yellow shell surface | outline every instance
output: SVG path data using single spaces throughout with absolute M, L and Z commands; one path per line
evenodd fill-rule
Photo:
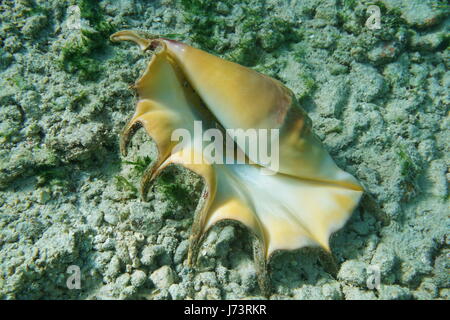
M 128 40 L 136 42 L 143 50 L 156 50 L 147 68 L 134 87 L 139 95 L 135 113 L 123 131 L 121 139 L 121 151 L 126 154 L 126 146 L 137 126 L 142 126 L 157 144 L 159 156 L 154 166 L 148 169 L 142 180 L 142 190 L 145 195 L 148 186 L 161 171 L 170 164 L 179 164 L 200 175 L 205 180 L 205 190 L 195 214 L 190 246 L 189 261 L 194 262 L 202 235 L 215 223 L 228 219 L 238 221 L 249 228 L 259 241 L 259 250 L 255 250 L 261 273 L 265 274 L 265 263 L 275 250 L 290 250 L 317 245 L 329 251 L 329 236 L 343 226 L 358 203 L 363 190 L 355 178 L 338 167 L 311 131 L 311 123 L 305 112 L 298 105 L 292 92 L 278 81 L 237 64 L 222 59 L 179 42 L 165 39 L 146 39 L 131 31 L 121 31 L 111 36 L 112 41 Z M 190 132 L 195 130 L 194 121 L 202 121 L 205 129 L 217 127 L 224 129 L 280 129 L 279 144 L 280 160 L 279 170 L 269 175 L 260 174 L 263 163 L 250 157 L 247 164 L 216 164 L 204 159 L 198 163 L 192 163 L 192 158 L 201 157 L 206 143 L 201 140 L 193 141 L 181 150 L 173 151 L 174 143 L 171 139 L 171 134 L 175 129 L 182 128 Z M 234 141 L 236 152 L 248 157 L 248 148 L 239 141 Z

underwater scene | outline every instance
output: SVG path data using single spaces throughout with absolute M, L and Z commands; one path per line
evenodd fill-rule
M 443 0 L 1 0 L 0 9 L 0 300 L 450 300 L 450 230 L 448 184 L 450 177 L 450 4 Z M 186 314 L 195 314 L 194 305 Z

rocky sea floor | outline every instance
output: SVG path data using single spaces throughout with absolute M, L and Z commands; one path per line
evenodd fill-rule
M 134 137 L 128 158 L 120 157 L 117 136 L 134 111 L 135 98 L 129 87 L 142 73 L 151 55 L 141 53 L 135 45 L 110 43 L 109 34 L 122 29 L 134 29 L 177 39 L 277 78 L 291 88 L 313 121 L 313 128 L 340 167 L 356 176 L 367 192 L 347 224 L 331 238 L 331 247 L 338 271 L 329 272 L 316 250 L 307 248 L 275 255 L 270 264 L 272 299 L 450 299 L 449 203 L 448 198 L 450 124 L 449 9 L 447 1 L 427 0 L 301 0 L 154 1 L 132 0 L 110 1 L 5 0 L 0 3 L 0 299 L 222 299 L 262 298 L 257 283 L 250 236 L 246 229 L 236 224 L 215 225 L 203 243 L 196 270 L 186 267 L 187 242 L 202 183 L 199 178 L 180 168 L 173 168 L 157 180 L 147 203 L 140 200 L 137 190 L 143 170 L 156 155 L 154 143 L 141 131 Z M 381 10 L 381 29 L 367 28 L 368 6 L 376 4 Z M 68 289 L 69 266 L 80 267 L 82 288 Z M 380 286 L 369 285 L 379 274 Z

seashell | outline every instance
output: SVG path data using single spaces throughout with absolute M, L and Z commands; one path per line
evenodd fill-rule
M 194 216 L 188 259 L 190 266 L 195 264 L 202 236 L 216 223 L 223 220 L 235 220 L 248 227 L 255 236 L 254 252 L 261 289 L 266 293 L 269 289 L 267 263 L 276 250 L 292 250 L 307 246 L 319 246 L 329 252 L 329 236 L 343 226 L 359 202 L 363 189 L 355 178 L 338 167 L 311 130 L 311 121 L 299 105 L 293 93 L 280 82 L 243 66 L 225 60 L 177 41 L 161 38 L 147 39 L 132 31 L 120 31 L 111 36 L 112 41 L 132 40 L 144 51 L 154 51 L 146 70 L 134 85 L 138 98 L 135 113 L 122 132 L 120 140 L 121 153 L 126 155 L 128 144 L 136 129 L 143 127 L 154 140 L 158 149 L 158 159 L 146 171 L 141 181 L 141 191 L 144 198 L 151 184 L 164 168 L 172 164 L 181 165 L 201 176 L 206 184 Z M 270 147 L 275 146 L 279 153 L 279 164 L 275 171 L 268 163 L 253 154 L 245 140 L 236 135 L 214 156 L 223 158 L 223 164 L 212 162 L 204 152 L 210 145 L 195 135 L 196 121 L 200 121 L 205 129 L 219 128 L 225 137 L 230 129 L 255 129 L 278 130 L 278 134 L 268 140 Z M 177 150 L 177 142 L 172 140 L 172 133 L 181 127 L 194 135 L 194 139 Z M 240 157 L 246 159 L 248 163 L 236 164 L 234 160 Z

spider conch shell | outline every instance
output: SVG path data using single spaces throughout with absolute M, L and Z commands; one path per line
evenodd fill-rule
M 155 51 L 144 73 L 134 86 L 139 96 L 135 113 L 121 134 L 121 152 L 126 155 L 126 147 L 137 127 L 143 126 L 156 143 L 159 152 L 158 159 L 144 174 L 141 185 L 143 195 L 147 194 L 148 186 L 163 169 L 172 164 L 182 165 L 201 176 L 206 184 L 194 217 L 188 260 L 192 264 L 197 256 L 200 239 L 210 227 L 219 221 L 229 219 L 241 222 L 251 230 L 259 241 L 255 248 L 255 256 L 259 272 L 264 275 L 267 261 L 275 250 L 289 250 L 318 245 L 329 251 L 329 236 L 343 226 L 358 203 L 363 191 L 362 187 L 354 177 L 339 168 L 311 131 L 311 121 L 298 104 L 292 92 L 279 81 L 237 64 L 222 59 L 180 42 L 162 38 L 147 39 L 132 31 L 122 31 L 111 35 L 111 41 L 127 40 L 135 42 L 145 51 L 150 50 Z M 268 167 L 258 159 L 250 157 L 244 141 L 234 140 L 236 153 L 249 158 L 249 164 L 216 164 L 205 159 L 201 162 L 193 163 L 192 158 L 201 155 L 205 142 L 195 141 L 174 152 L 175 142 L 170 139 L 174 129 L 183 128 L 193 133 L 195 120 L 201 121 L 206 128 L 220 127 L 224 129 L 279 129 L 279 169 L 271 174 L 261 174 L 261 168 Z

